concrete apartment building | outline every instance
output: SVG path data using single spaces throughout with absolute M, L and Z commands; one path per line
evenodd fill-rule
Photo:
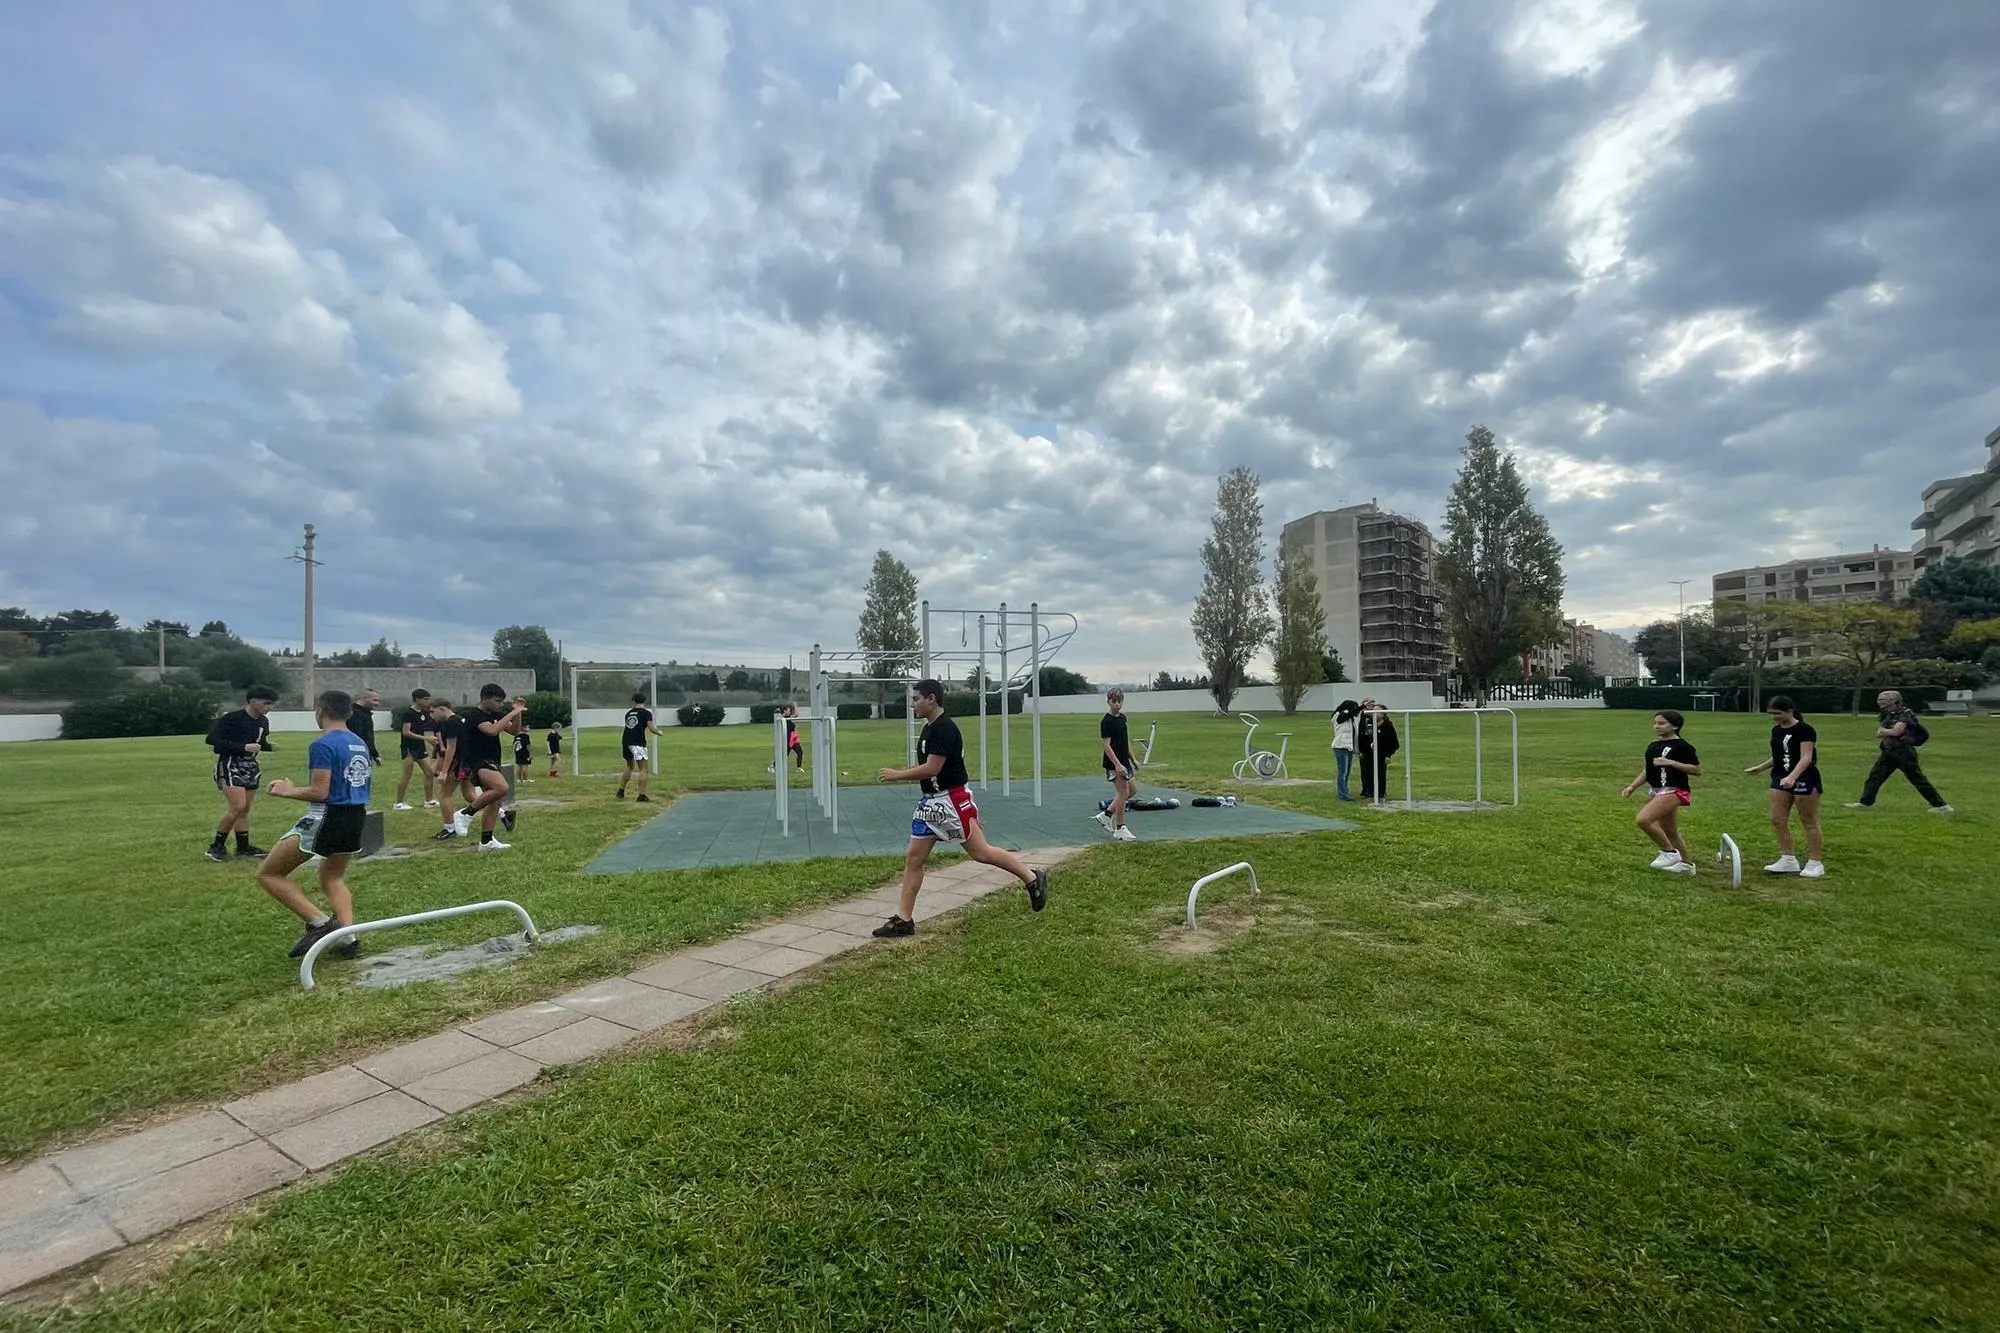
M 1712 577 L 1713 609 L 1718 626 L 1727 627 L 1741 621 L 1732 608 L 1776 601 L 1827 603 L 1892 600 L 1906 597 L 1922 566 L 1913 552 L 1877 547 L 1868 552 L 1824 556 L 1729 571 Z M 1772 655 L 1775 660 L 1802 660 L 1815 654 L 1809 637 L 1781 636 L 1773 640 Z
M 1586 626 L 1590 631 L 1592 651 L 1592 667 L 1596 674 L 1608 680 L 1637 680 L 1645 674 L 1634 644 L 1620 636 L 1600 629 Z
M 1445 675 L 1447 658 L 1442 608 L 1433 573 L 1434 545 L 1426 525 L 1416 520 L 1385 511 L 1373 502 L 1315 513 L 1285 523 L 1280 536 L 1280 553 L 1285 559 L 1302 550 L 1319 584 L 1328 642 L 1356 681 L 1425 680 Z
M 1636 680 L 1642 673 L 1637 653 L 1633 644 L 1619 636 L 1597 628 L 1589 623 L 1566 618 L 1562 622 L 1561 638 L 1527 654 L 1523 663 L 1524 673 L 1531 677 L 1541 674 L 1560 676 L 1573 665 L 1581 665 L 1594 674 L 1609 680 Z
M 2000 427 L 1986 435 L 1987 462 L 1982 470 L 1976 474 L 1938 480 L 1926 487 L 1922 495 L 1923 512 L 1910 526 L 1922 534 L 1913 551 L 1917 568 L 1954 556 L 1991 564 L 2000 562 Z

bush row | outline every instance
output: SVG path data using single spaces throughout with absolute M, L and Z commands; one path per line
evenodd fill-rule
M 675 714 L 681 726 L 686 727 L 720 726 L 723 722 L 726 714 L 725 706 L 715 703 L 695 702 L 681 705 Z
M 61 714 L 61 738 L 74 739 L 184 735 L 204 736 L 222 706 L 204 691 L 178 686 L 146 686 L 106 699 L 75 703 Z

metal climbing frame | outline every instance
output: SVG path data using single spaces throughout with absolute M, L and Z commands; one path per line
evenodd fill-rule
M 1261 896 L 1253 866 L 1248 861 L 1237 863 L 1197 879 L 1192 886 L 1188 899 L 1186 919 L 1187 927 L 1191 930 L 1195 928 L 1195 914 L 1198 895 L 1204 886 L 1238 872 L 1247 872 L 1252 886 L 1253 897 Z
M 1399 713 L 1404 720 L 1401 751 L 1405 776 L 1405 809 L 1414 809 L 1412 717 L 1418 715 L 1473 716 L 1475 736 L 1475 805 L 1483 805 L 1483 730 L 1482 715 L 1492 713 L 1506 714 L 1510 721 L 1512 798 L 1510 805 L 1517 808 L 1520 803 L 1518 716 L 1513 709 L 1491 706 L 1479 708 L 1376 710 L 1378 714 Z M 1384 794 L 1378 784 L 1375 791 L 1374 805 L 1384 805 Z M 1372 729 L 1379 726 L 1376 715 L 1364 716 L 1364 720 Z
M 532 945 L 539 939 L 539 932 L 529 914 L 522 906 L 510 900 L 491 900 L 477 903 L 410 914 L 340 927 L 317 940 L 307 951 L 300 963 L 300 981 L 303 991 L 314 991 L 313 967 L 318 957 L 324 950 L 361 934 L 406 925 L 456 917 L 489 910 L 510 910 L 519 916 L 527 942 Z
M 648 694 L 649 708 L 654 712 L 657 725 L 658 701 L 658 666 L 653 664 L 642 667 L 570 667 L 571 721 L 570 745 L 573 764 L 573 776 L 581 776 L 581 737 L 579 676 L 586 674 L 619 675 L 630 678 L 645 670 L 649 680 Z M 658 736 L 648 736 L 649 767 L 657 774 L 658 768 Z M 622 764 L 624 757 L 622 752 L 617 756 Z
M 788 721 L 803 724 L 810 728 L 812 739 L 813 773 L 812 795 L 822 814 L 830 820 L 833 833 L 838 833 L 839 805 L 837 719 L 829 712 L 821 713 L 822 691 L 819 674 L 815 671 L 813 694 L 815 713 L 791 720 L 780 711 L 773 714 L 773 734 L 776 811 L 783 835 L 789 837 L 789 788 L 790 758 L 788 742 Z M 821 781 L 822 772 L 828 775 L 826 781 Z

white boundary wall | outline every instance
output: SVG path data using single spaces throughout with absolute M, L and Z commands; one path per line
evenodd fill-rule
M 41 740 L 56 739 L 60 736 L 61 719 L 59 714 L 11 714 L 0 716 L 0 742 Z

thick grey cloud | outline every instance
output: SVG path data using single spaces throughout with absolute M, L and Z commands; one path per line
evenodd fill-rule
M 874 549 L 901 553 L 940 602 L 1040 600 L 1084 616 L 1076 661 L 1113 679 L 1194 665 L 1186 619 L 1216 472 L 1246 462 L 1264 475 L 1269 520 L 1370 498 L 1435 521 L 1466 429 L 1484 421 L 1518 448 L 1572 560 L 1571 611 L 1625 625 L 1672 604 L 1668 583 L 1760 558 L 1903 540 L 1923 481 L 1969 468 L 2000 411 L 1989 352 L 2000 340 L 2000 277 L 1983 253 L 2000 196 L 2000 10 L 1571 0 L 1354 4 L 1332 14 L 1293 0 L 1049 0 L 1023 5 L 513 1 L 431 7 L 428 27 L 233 31 L 231 53 L 268 62 L 252 80 L 199 80 L 212 53 L 163 44 L 157 67 L 190 70 L 175 118 L 98 77 L 85 27 L 0 18 L 25 128 L 0 166 L 0 482 L 38 501 L 0 527 L 0 601 L 225 618 L 277 639 L 291 632 L 296 569 L 283 561 L 306 519 L 326 532 L 322 636 L 469 650 L 503 622 L 542 621 L 587 651 L 641 655 L 730 647 L 773 655 L 849 636 Z

